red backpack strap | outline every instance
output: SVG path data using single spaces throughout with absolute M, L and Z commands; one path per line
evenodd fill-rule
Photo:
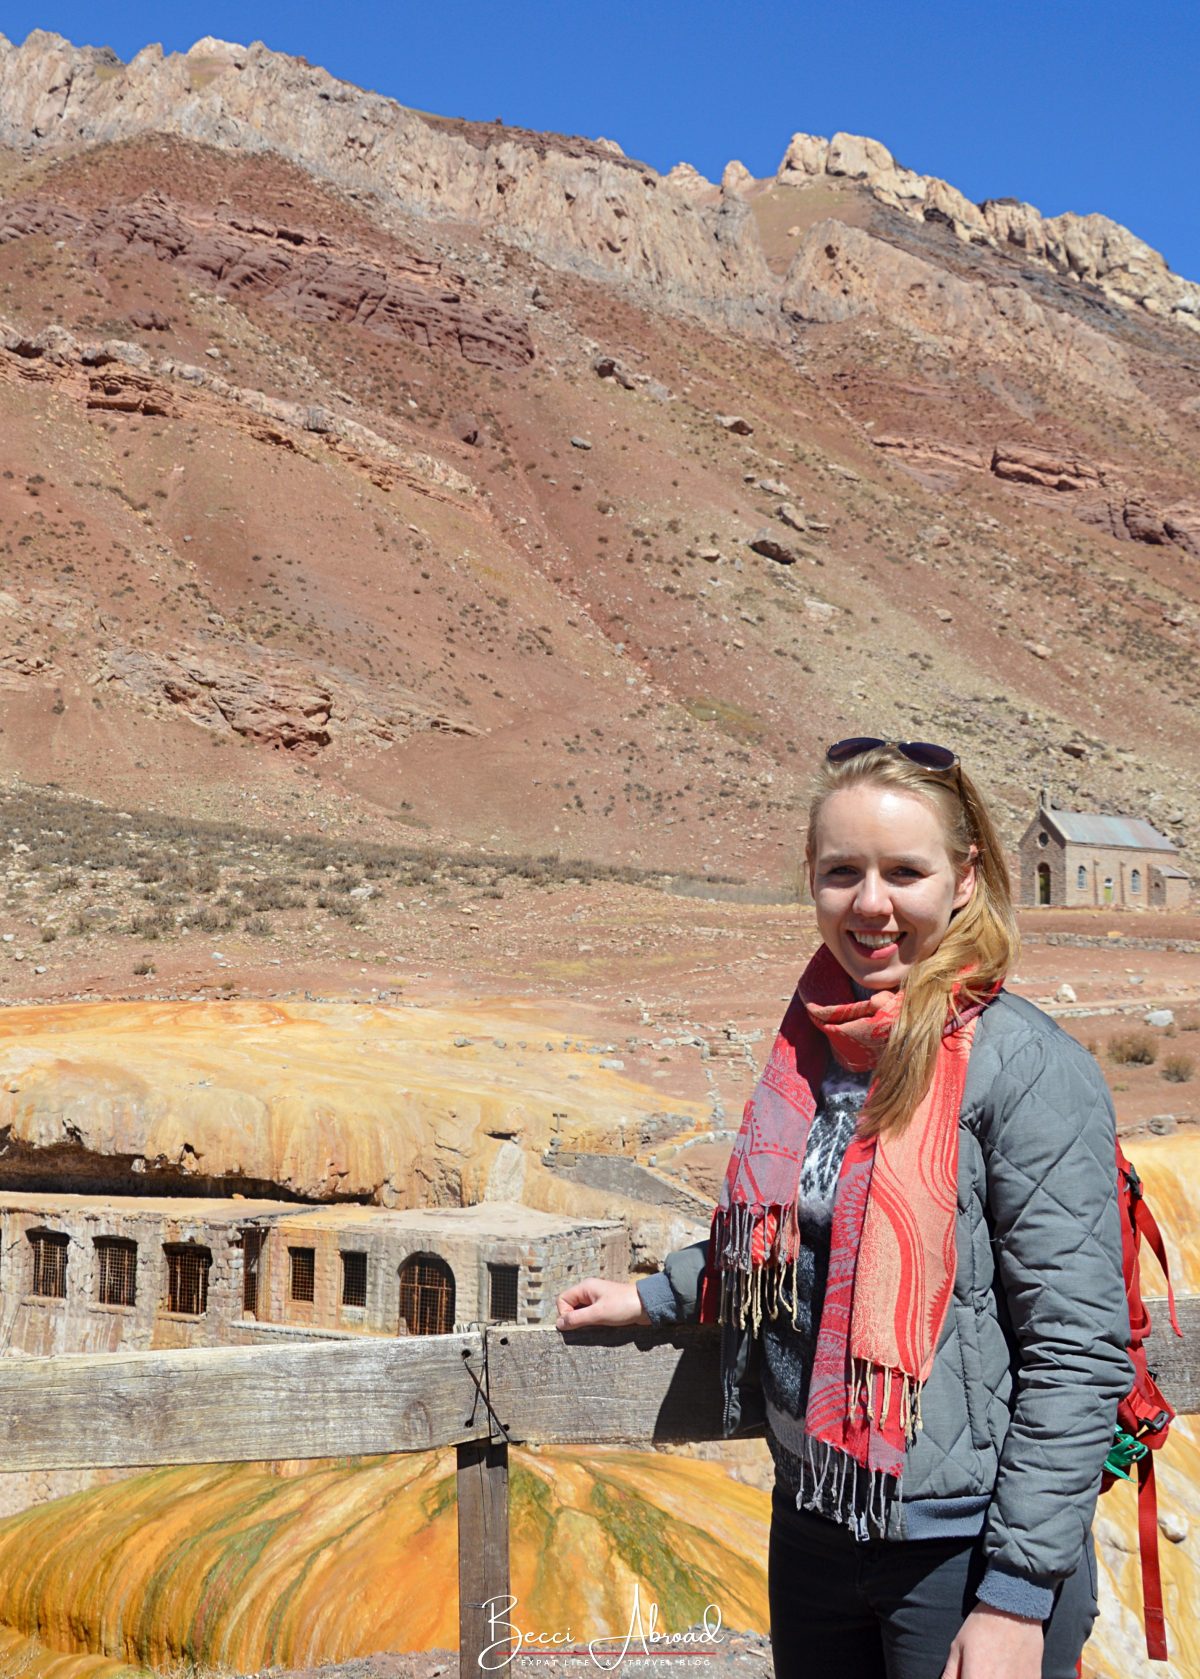
M 1153 1660 L 1165 1662 L 1168 1658 L 1159 1554 L 1154 1458 L 1153 1452 L 1149 1452 L 1138 1462 L 1138 1520 L 1143 1600 L 1143 1613 L 1148 1657 Z
M 1178 1323 L 1174 1298 L 1165 1246 L 1158 1224 L 1140 1192 L 1140 1184 L 1133 1208 L 1133 1218 L 1138 1231 L 1144 1237 L 1159 1263 L 1166 1281 L 1170 1319 L 1173 1330 L 1177 1335 L 1182 1336 L 1182 1331 Z

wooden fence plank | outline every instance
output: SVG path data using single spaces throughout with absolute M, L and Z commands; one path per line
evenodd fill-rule
M 431 1337 L 374 1338 L 292 1345 L 75 1355 L 44 1359 L 0 1360 L 0 1470 L 133 1466 L 345 1456 L 415 1450 L 489 1436 L 489 1419 L 468 1370 L 483 1371 L 483 1336 L 465 1333 Z
M 480 1655 L 504 1635 L 502 1627 L 493 1632 L 488 1606 L 491 1599 L 497 1620 L 507 1620 L 505 1599 L 509 1596 L 508 1447 L 504 1440 L 496 1442 L 468 1442 L 457 1446 L 457 1507 L 459 1582 L 459 1679 L 480 1679 Z M 502 1648 L 488 1664 L 495 1667 L 504 1653 Z
M 492 1405 L 513 1439 L 539 1442 L 696 1441 L 722 1438 L 719 1396 L 719 1330 L 714 1326 L 681 1325 L 671 1330 L 643 1328 L 559 1332 L 551 1326 L 535 1325 L 489 1330 Z M 1165 1299 L 1147 1299 L 1154 1330 L 1147 1344 L 1150 1367 L 1158 1372 L 1159 1386 L 1179 1414 L 1200 1413 L 1200 1297 L 1183 1297 L 1176 1304 L 1183 1340 L 1173 1335 Z
M 0 1469 L 15 1470 L 291 1459 L 407 1451 L 487 1439 L 496 1432 L 472 1375 L 483 1379 L 484 1338 L 477 1332 L 434 1337 L 360 1338 L 292 1345 L 73 1355 L 42 1359 L 0 1359 Z M 720 1439 L 719 1332 L 713 1325 L 560 1332 L 551 1325 L 506 1326 L 487 1330 L 491 1402 L 498 1421 L 514 1441 L 591 1443 Z M 1154 1328 L 1147 1350 L 1163 1391 L 1180 1413 L 1200 1413 L 1200 1296 L 1177 1302 L 1185 1340 L 1172 1335 L 1165 1300 L 1148 1300 Z
M 513 1439 L 545 1442 L 717 1441 L 722 1437 L 719 1368 L 719 1330 L 712 1326 L 578 1330 L 561 1334 L 554 1328 L 539 1325 L 488 1331 L 492 1402 L 498 1419 Z

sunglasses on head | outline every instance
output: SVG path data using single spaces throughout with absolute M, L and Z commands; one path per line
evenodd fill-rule
M 871 737 L 851 737 L 834 743 L 827 749 L 826 758 L 829 763 L 839 764 L 870 751 L 882 748 L 891 748 L 922 768 L 936 772 L 948 772 L 958 765 L 957 755 L 947 747 L 927 742 L 910 742 L 892 741 Z

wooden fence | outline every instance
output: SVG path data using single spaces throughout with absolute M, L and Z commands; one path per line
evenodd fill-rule
M 632 1444 L 721 1439 L 718 1330 L 707 1326 L 559 1332 L 553 1327 L 508 1325 L 442 1336 L 350 1339 L 289 1345 L 117 1353 L 0 1361 L 0 1464 L 7 1470 L 158 1466 L 175 1464 L 336 1457 L 457 1447 L 460 1679 L 479 1679 L 479 1653 L 493 1641 L 484 1605 L 509 1590 L 507 1451 L 510 1443 Z M 1154 1323 L 1151 1363 L 1168 1398 L 1180 1413 L 1200 1413 L 1200 1300 L 1199 1295 L 1177 1302 L 1183 1341 L 1172 1335 L 1165 1301 L 1148 1301 Z

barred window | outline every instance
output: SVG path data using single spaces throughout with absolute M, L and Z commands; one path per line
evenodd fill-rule
M 293 1301 L 313 1302 L 315 1297 L 315 1249 L 311 1247 L 290 1247 L 289 1251 L 290 1259 L 290 1294 Z
M 166 1307 L 168 1311 L 186 1315 L 202 1315 L 207 1311 L 208 1295 L 208 1276 L 212 1261 L 211 1249 L 193 1244 L 175 1244 L 163 1246 L 167 1264 L 167 1292 Z
M 97 1289 L 99 1303 L 132 1307 L 136 1302 L 137 1243 L 130 1239 L 111 1237 L 100 1237 L 95 1239 L 97 1262 Z
M 409 1257 L 399 1268 L 401 1330 L 413 1334 L 447 1334 L 454 1330 L 455 1288 L 453 1274 L 445 1261 L 432 1254 L 420 1254 Z
M 266 1232 L 256 1228 L 248 1228 L 243 1231 L 243 1316 L 257 1317 L 259 1308 L 259 1291 L 262 1272 Z
M 367 1302 L 367 1256 L 365 1252 L 355 1251 L 342 1251 L 340 1256 L 342 1264 L 342 1305 L 354 1307 L 365 1307 Z
M 518 1317 L 518 1301 L 519 1267 L 515 1265 L 501 1264 L 489 1264 L 490 1292 L 490 1318 L 494 1321 L 516 1321 Z
M 66 1298 L 66 1277 L 69 1237 L 65 1232 L 29 1231 L 32 1259 L 31 1294 L 44 1298 Z

